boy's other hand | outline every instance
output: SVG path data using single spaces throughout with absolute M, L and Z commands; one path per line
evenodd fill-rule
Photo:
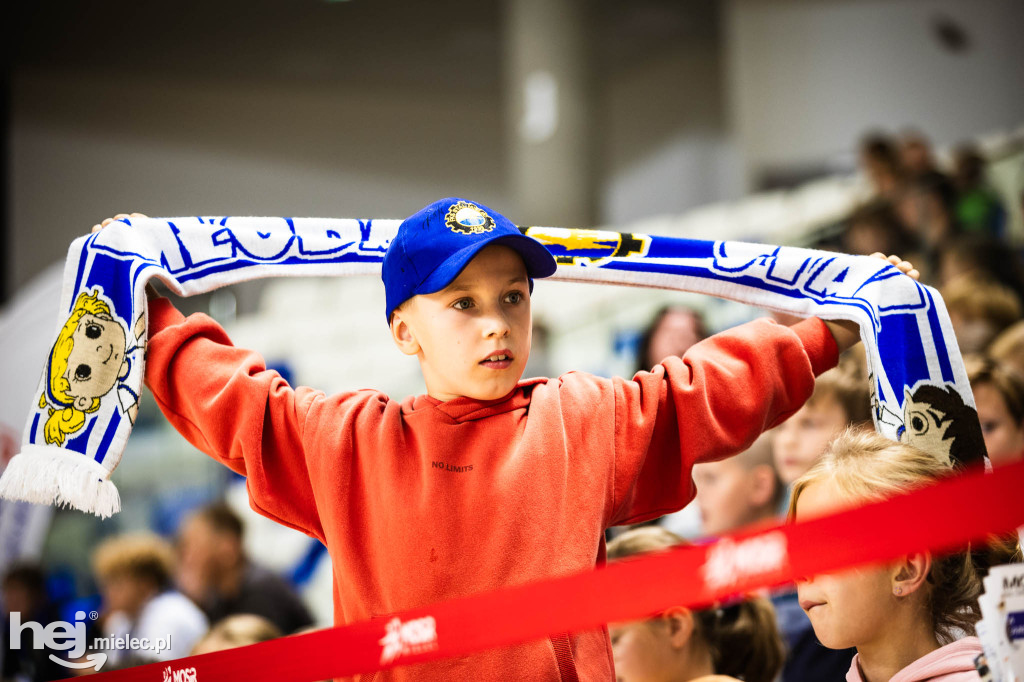
M 902 259 L 896 255 L 891 255 L 887 256 L 879 252 L 874 252 L 870 257 L 878 258 L 885 260 L 899 269 L 900 271 L 918 281 L 920 280 L 920 272 L 908 261 Z
M 826 325 L 832 334 L 841 353 L 860 341 L 859 327 L 856 323 L 846 320 L 824 320 Z M 902 259 L 896 255 L 887 256 L 877 251 L 870 257 L 879 258 L 886 261 L 916 281 L 920 280 L 920 273 L 910 262 Z
M 124 218 L 146 218 L 147 216 L 140 213 L 134 212 L 130 214 L 120 213 L 111 218 L 107 218 L 100 223 L 93 226 L 90 232 L 97 232 L 111 223 Z

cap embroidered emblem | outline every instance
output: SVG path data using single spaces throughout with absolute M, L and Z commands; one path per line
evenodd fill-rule
M 452 205 L 446 214 L 445 223 L 452 231 L 465 234 L 478 234 L 492 231 L 495 226 L 494 220 L 488 214 L 478 207 L 467 202 L 461 201 Z

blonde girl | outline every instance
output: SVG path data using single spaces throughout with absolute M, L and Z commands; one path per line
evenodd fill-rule
M 917 551 L 885 564 L 797 580 L 800 607 L 807 613 L 820 643 L 832 649 L 858 648 L 846 680 L 853 682 L 912 682 L 922 680 L 952 682 L 979 680 L 972 661 L 981 651 L 978 639 L 972 636 L 978 613 L 979 582 L 967 551 L 941 558 Z M 951 473 L 950 465 L 912 446 L 887 439 L 873 431 L 849 429 L 833 441 L 820 461 L 795 483 L 788 515 L 797 522 L 918 488 Z M 922 522 L 941 523 L 941 519 L 918 519 Z M 893 524 L 910 520 L 893 518 Z
M 765 599 L 757 598 L 716 609 L 695 611 L 682 607 L 673 607 L 650 619 L 628 623 L 609 624 L 616 678 L 621 682 L 733 682 L 739 678 L 748 682 L 771 682 L 782 668 L 784 652 L 771 604 Z M 608 560 L 613 561 L 641 553 L 669 548 L 682 540 L 662 527 L 648 526 L 627 531 L 608 544 Z

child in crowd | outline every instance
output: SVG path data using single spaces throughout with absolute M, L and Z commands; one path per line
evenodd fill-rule
M 1011 288 L 983 276 L 970 276 L 955 279 L 940 289 L 962 354 L 985 352 L 989 344 L 1002 332 L 1021 319 L 1022 313 L 1021 300 Z
M 776 470 L 783 484 L 789 486 L 815 464 L 830 440 L 849 425 L 872 424 L 869 390 L 864 353 L 859 347 L 844 355 L 838 367 L 822 374 L 816 381 L 813 394 L 797 412 L 774 431 L 773 452 Z
M 993 466 L 1000 466 L 1024 459 L 1024 376 L 1013 366 L 982 356 L 968 356 L 964 360 L 989 458 Z
M 1020 375 L 1024 375 L 1024 319 L 1013 324 L 998 335 L 991 343 L 987 351 L 988 355 L 997 361 L 1014 367 Z
M 336 622 L 346 623 L 463 596 L 591 568 L 605 559 L 604 529 L 651 519 L 684 506 L 694 496 L 690 475 L 693 464 L 724 457 L 747 448 L 759 434 L 794 413 L 812 392 L 814 376 L 828 369 L 859 336 L 855 325 L 810 319 L 788 328 L 763 319 L 719 334 L 627 381 L 571 372 L 556 379 L 520 380 L 532 346 L 530 295 L 534 278 L 554 274 L 552 254 L 498 213 L 475 202 L 450 197 L 433 203 L 403 221 L 384 258 L 385 313 L 395 345 L 420 363 L 428 393 L 400 401 L 368 389 L 329 396 L 308 388 L 292 388 L 254 353 L 233 347 L 224 331 L 205 315 L 185 318 L 164 298 L 150 300 L 146 380 L 164 414 L 194 445 L 246 477 L 251 504 L 260 513 L 321 540 L 328 548 L 334 565 Z M 597 629 L 489 651 L 465 658 L 397 668 L 374 679 L 607 680 L 613 678 L 607 631 Z M 909 274 L 913 267 L 893 256 L 890 261 Z
M 989 458 L 993 467 L 1001 466 L 1024 459 L 1024 376 L 1014 366 L 988 357 L 975 355 L 964 357 L 965 367 L 976 403 L 978 417 Z M 981 575 L 985 575 L 992 565 L 1021 562 L 1021 549 L 1017 533 L 1012 533 L 1002 536 L 993 536 L 974 552 L 975 565 Z
M 725 534 L 757 522 L 775 520 L 785 489 L 780 480 L 774 466 L 772 454 L 772 440 L 774 431 L 761 434 L 751 447 L 736 456 L 721 460 L 696 464 L 693 469 L 693 477 L 696 488 L 696 499 L 700 513 L 703 535 L 708 536 Z
M 648 371 L 668 356 L 681 356 L 692 346 L 708 336 L 707 330 L 702 314 L 693 308 L 682 305 L 665 305 L 657 311 L 644 331 L 639 342 L 638 347 L 636 371 Z
M 981 587 L 967 551 L 940 558 L 920 551 L 877 566 L 807 578 L 798 582 L 799 602 L 808 615 L 821 642 L 830 648 L 856 647 L 858 652 L 847 676 L 848 682 L 964 682 L 980 679 L 972 662 L 981 651 L 980 642 L 971 635 L 979 616 L 977 598 Z M 789 517 L 798 522 L 921 487 L 951 473 L 949 465 L 909 445 L 895 442 L 867 429 L 849 429 L 832 442 L 822 459 L 794 484 Z
M 785 489 L 777 515 L 784 515 L 789 503 L 791 485 L 818 461 L 831 439 L 852 424 L 871 426 L 870 400 L 865 357 L 859 346 L 842 357 L 838 367 L 823 374 L 816 380 L 814 393 L 805 405 L 792 417 L 774 430 L 773 453 L 775 465 Z M 795 590 L 791 587 L 775 591 L 771 597 L 781 631 L 787 644 L 788 654 L 781 682 L 801 682 L 812 675 L 817 682 L 837 682 L 843 678 L 854 653 L 852 649 L 832 650 L 822 647 L 815 637 L 810 622 L 800 606 Z
M 108 637 L 128 637 L 169 642 L 170 647 L 164 650 L 126 651 L 115 648 L 107 652 L 112 667 L 156 660 L 169 660 L 187 655 L 208 627 L 207 619 L 197 606 L 182 594 L 172 589 L 174 551 L 170 544 L 157 536 L 145 533 L 115 536 L 98 545 L 93 556 L 94 573 L 100 589 L 106 613 L 103 623 L 104 635 Z
M 672 607 L 647 620 L 609 625 L 616 677 L 621 682 L 735 682 L 741 679 L 747 682 L 772 682 L 781 668 L 784 654 L 771 604 L 763 598 L 754 598 L 722 607 L 696 611 L 683 607 Z M 608 561 L 620 560 L 641 553 L 667 549 L 680 543 L 681 539 L 661 527 L 650 526 L 626 531 L 608 544 Z

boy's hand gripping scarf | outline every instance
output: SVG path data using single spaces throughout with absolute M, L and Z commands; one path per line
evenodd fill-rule
M 120 510 L 119 496 L 109 477 L 121 458 L 137 412 L 142 387 L 146 328 L 146 282 L 156 276 L 178 295 L 188 296 L 246 280 L 276 276 L 379 275 L 383 256 L 400 223 L 396 220 L 305 219 L 240 217 L 194 218 L 124 219 L 72 243 L 67 259 L 57 331 L 24 433 L 21 453 L 12 459 L 0 480 L 0 497 L 66 505 L 106 517 Z M 614 283 L 703 293 L 785 313 L 857 322 L 866 347 L 875 427 L 884 435 L 911 443 L 963 463 L 983 460 L 985 451 L 970 389 L 945 306 L 936 291 L 918 283 L 880 259 L 796 248 L 734 242 L 716 242 L 590 230 L 530 227 L 522 230 L 548 247 L 559 264 L 554 280 Z

